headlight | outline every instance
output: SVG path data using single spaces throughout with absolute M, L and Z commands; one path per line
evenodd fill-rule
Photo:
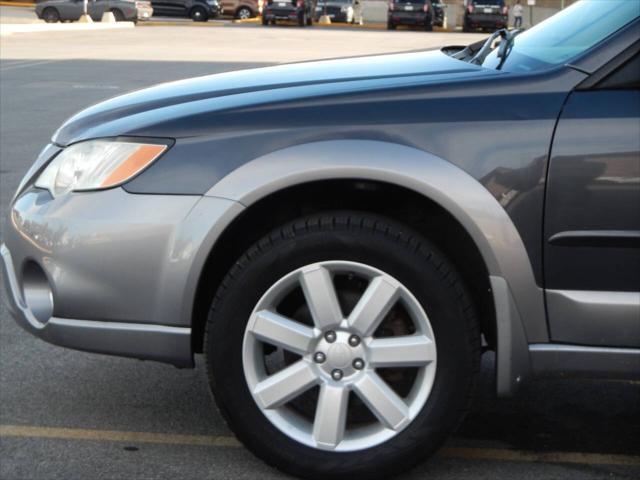
M 74 191 L 103 189 L 113 187 L 121 184 L 132 178 L 148 166 L 164 152 L 169 147 L 161 144 L 149 144 L 118 141 L 95 140 L 75 144 L 65 149 L 56 156 L 41 174 L 35 183 L 36 187 L 47 189 L 55 197 Z
M 350 10 L 352 10 L 352 7 L 350 6 L 342 6 L 341 9 L 342 12 L 345 13 L 349 11 Z

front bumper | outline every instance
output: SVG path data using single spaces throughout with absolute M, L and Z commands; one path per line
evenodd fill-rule
M 508 25 L 508 17 L 502 15 L 488 14 L 483 14 L 480 13 L 476 14 L 471 14 L 467 17 L 469 26 L 476 28 L 500 28 L 504 27 Z
M 299 16 L 302 12 L 298 8 L 292 7 L 281 7 L 279 8 L 268 8 L 264 11 L 263 15 L 266 19 L 271 20 L 297 20 Z
M 46 191 L 28 187 L 13 202 L 1 252 L 1 261 L 8 307 L 19 325 L 36 336 L 51 343 L 75 349 L 165 362 L 184 367 L 193 364 L 191 341 L 192 308 L 200 272 L 219 233 L 243 208 L 236 203 L 225 199 L 194 196 L 135 195 L 118 188 L 96 192 L 73 193 L 55 199 Z
M 430 18 L 430 14 L 420 11 L 416 12 L 402 11 L 394 11 L 389 14 L 389 17 L 394 24 L 399 25 L 424 25 L 428 22 Z
M 153 14 L 153 8 L 143 8 L 139 7 L 138 9 L 137 7 L 137 20 L 140 20 L 145 21 L 151 19 L 151 18 Z

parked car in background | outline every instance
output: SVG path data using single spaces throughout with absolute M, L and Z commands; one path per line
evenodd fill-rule
M 284 20 L 297 22 L 300 27 L 312 26 L 313 17 L 316 3 L 315 0 L 269 0 L 263 5 L 262 18 L 262 25 L 274 24 L 280 20 Z
M 229 15 L 235 18 L 244 20 L 255 17 L 260 14 L 259 0 L 220 0 L 220 3 L 225 15 Z
M 463 31 L 468 32 L 478 29 L 495 30 L 508 27 L 508 7 L 503 0 L 465 0 L 465 10 L 463 22 Z
M 330 18 L 332 22 L 352 23 L 363 24 L 363 19 L 362 14 L 363 12 L 361 0 L 319 0 L 315 8 L 314 20 L 318 21 L 321 16 L 326 15 Z
M 445 12 L 445 4 L 440 0 L 430 0 L 433 8 L 433 25 L 440 27 L 444 26 Z
M 399 25 L 419 26 L 424 28 L 427 32 L 433 30 L 433 6 L 431 0 L 390 0 L 388 7 L 387 29 L 394 30 Z
M 117 21 L 129 21 L 134 22 L 147 19 L 151 17 L 153 10 L 150 2 L 146 0 L 89 0 L 87 4 L 87 14 L 95 21 L 100 21 L 104 13 L 111 12 Z M 80 18 L 84 11 L 84 7 L 83 0 L 37 0 L 35 7 L 36 16 L 48 23 L 54 23 L 60 21 L 76 21 Z
M 151 0 L 154 11 L 154 15 L 158 16 L 177 17 L 188 17 L 197 22 L 205 22 L 211 18 L 219 16 L 223 11 L 219 0 Z

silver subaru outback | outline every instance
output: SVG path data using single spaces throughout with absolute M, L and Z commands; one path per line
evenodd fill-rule
M 25 176 L 11 204 L 1 254 L 9 305 L 18 324 L 41 339 L 65 347 L 194 367 L 194 355 L 204 353 L 210 384 L 218 406 L 236 436 L 260 458 L 292 474 L 312 478 L 386 478 L 416 464 L 436 450 L 459 423 L 472 400 L 482 350 L 495 350 L 498 394 L 507 396 L 533 375 L 639 378 L 640 364 L 640 15 L 635 2 L 611 0 L 605 12 L 597 0 L 582 0 L 527 32 L 498 31 L 485 42 L 440 50 L 296 64 L 222 74 L 165 84 L 108 100 L 78 113 L 61 126 Z

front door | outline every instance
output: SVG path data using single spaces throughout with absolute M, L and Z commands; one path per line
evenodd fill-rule
M 640 347 L 640 54 L 636 44 L 634 54 L 627 52 L 624 61 L 617 60 L 616 66 L 597 83 L 571 93 L 560 117 L 554 139 L 549 167 L 544 230 L 544 270 L 547 306 L 552 341 L 556 342 L 609 347 Z

